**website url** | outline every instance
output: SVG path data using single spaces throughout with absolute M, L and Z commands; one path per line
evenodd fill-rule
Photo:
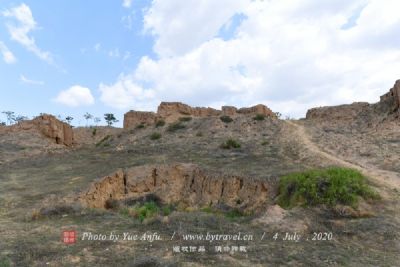
M 211 243 L 215 241 L 253 241 L 253 235 L 251 234 L 244 234 L 240 232 L 239 232 L 235 234 L 212 234 L 208 232 L 206 233 L 208 234 L 184 234 L 182 235 L 182 239 L 186 241 L 207 241 Z

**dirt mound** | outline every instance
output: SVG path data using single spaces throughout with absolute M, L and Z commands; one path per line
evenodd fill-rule
M 314 108 L 307 111 L 306 118 L 308 120 L 312 120 L 327 123 L 332 123 L 353 122 L 370 126 L 379 124 L 384 121 L 396 120 L 400 118 L 400 79 L 395 83 L 394 87 L 389 90 L 390 91 L 381 97 L 379 102 L 374 104 L 370 104 L 362 102 L 357 102 L 352 104 L 335 106 Z
M 308 110 L 306 115 L 306 119 L 311 120 L 337 120 L 346 121 L 353 120 L 362 113 L 366 109 L 371 105 L 364 102 L 356 102 L 356 103 L 345 105 L 334 106 L 314 108 Z
M 39 132 L 45 136 L 53 140 L 57 144 L 62 144 L 68 146 L 73 146 L 74 136 L 73 131 L 71 126 L 59 120 L 55 117 L 51 115 L 45 114 L 39 116 L 32 120 L 28 120 L 20 122 L 17 124 L 7 127 L 5 127 L 1 130 L 7 134 L 24 131 L 28 131 Z
M 244 210 L 258 210 L 264 207 L 268 203 L 270 194 L 270 187 L 266 182 L 256 179 L 216 174 L 210 174 L 193 164 L 174 164 L 172 165 L 148 165 L 136 167 L 125 170 L 120 170 L 93 183 L 89 189 L 79 197 L 80 202 L 85 206 L 95 208 L 106 208 L 108 200 L 130 200 L 139 199 L 150 195 L 154 196 L 164 203 L 169 204 L 174 204 L 181 203 L 193 207 L 197 207 L 223 205 Z

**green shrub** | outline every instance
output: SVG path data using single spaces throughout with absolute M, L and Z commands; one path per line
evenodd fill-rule
M 261 145 L 264 146 L 268 145 L 269 143 L 270 142 L 266 140 L 262 142 Z
M 98 129 L 94 128 L 92 130 L 92 136 L 95 136 L 97 132 L 97 130 Z
M 223 115 L 225 116 L 221 116 L 220 119 L 221 121 L 225 123 L 229 123 L 233 121 L 233 119 L 229 116 Z
M 156 132 L 154 134 L 153 132 L 150 136 L 150 139 L 153 140 L 157 140 L 161 138 L 161 134 Z
M 106 135 L 105 137 L 101 139 L 97 144 L 96 142 L 96 147 L 102 146 L 102 145 L 104 146 L 108 146 L 109 144 L 104 143 L 112 137 L 112 135 Z
M 227 141 L 222 144 L 221 143 L 221 148 L 225 149 L 240 148 L 241 146 L 239 142 L 233 139 L 228 139 Z
M 183 122 L 187 122 L 192 120 L 192 117 L 188 116 L 186 117 L 181 117 L 180 116 L 179 121 Z
M 156 128 L 161 127 L 162 127 L 166 124 L 165 121 L 166 120 L 157 120 L 156 124 L 155 125 Z
M 265 115 L 259 114 L 257 114 L 254 118 L 253 116 L 253 120 L 260 121 L 264 120 L 265 119 Z
M 320 204 L 325 204 L 329 206 L 333 206 L 339 204 L 355 206 L 359 197 L 372 199 L 380 197 L 366 184 L 365 178 L 361 173 L 356 170 L 346 168 L 330 167 L 332 168 L 311 170 L 290 174 L 285 176 L 280 179 L 279 188 L 278 204 L 284 207 L 291 207 L 300 205 L 305 206 L 314 206 Z
M 155 202 L 153 201 L 149 202 L 144 203 L 142 206 L 136 208 L 136 210 L 139 220 L 142 221 L 147 218 L 150 218 L 154 216 L 159 212 L 159 208 Z
M 203 135 L 203 133 L 201 132 L 197 132 L 196 135 L 198 137 L 202 137 Z
M 142 123 L 138 125 L 137 124 L 136 129 L 142 129 L 146 127 L 147 126 L 143 123 Z
M 178 130 L 186 128 L 187 127 L 180 122 L 176 122 L 174 123 L 169 125 L 167 129 L 167 131 L 172 132 L 174 132 Z

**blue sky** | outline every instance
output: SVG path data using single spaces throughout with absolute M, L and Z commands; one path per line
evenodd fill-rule
M 262 103 L 286 115 L 302 118 L 308 108 L 357 101 L 376 102 L 400 77 L 400 18 L 396 12 L 400 7 L 400 2 L 395 0 L 339 0 L 331 1 L 291 0 L 254 1 L 246 0 L 200 0 L 156 0 L 86 1 L 70 0 L 48 1 L 0 1 L 0 111 L 10 110 L 31 117 L 43 112 L 57 115 L 74 117 L 73 125 L 86 125 L 82 115 L 87 112 L 99 117 L 108 112 L 115 113 L 121 124 L 124 113 L 129 110 L 155 110 L 160 101 L 181 101 L 192 105 L 218 107 L 225 105 L 247 106 Z
M 144 55 L 153 56 L 152 49 L 153 37 L 143 34 L 142 29 L 143 21 L 142 9 L 148 5 L 150 1 L 139 1 L 133 2 L 131 8 L 125 8 L 119 1 L 87 1 L 69 0 L 67 1 L 0 1 L 0 11 L 11 10 L 24 3 L 31 11 L 37 27 L 28 34 L 35 39 L 36 45 L 43 51 L 49 51 L 55 63 L 49 63 L 43 60 L 16 41 L 11 39 L 7 27 L 7 23 L 18 24 L 17 20 L 3 16 L 0 20 L 0 39 L 15 56 L 16 62 L 12 64 L 0 63 L 0 77 L 1 93 L 0 104 L 1 110 L 11 110 L 19 114 L 33 116 L 42 112 L 65 116 L 69 115 L 73 116 L 76 124 L 80 120 L 84 122 L 82 115 L 87 111 L 100 117 L 107 112 L 117 113 L 121 121 L 123 112 L 107 106 L 98 101 L 99 93 L 96 89 L 101 82 L 110 83 L 122 72 L 130 72 L 137 64 L 139 59 Z M 54 101 L 60 91 L 67 89 L 75 85 L 90 88 L 95 101 L 93 105 L 71 107 Z

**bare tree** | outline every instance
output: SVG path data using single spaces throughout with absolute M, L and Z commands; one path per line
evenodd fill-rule
M 86 126 L 88 126 L 88 121 L 93 118 L 93 114 L 92 116 L 91 114 L 87 112 L 84 114 L 84 118 L 86 119 Z
M 11 111 L 3 111 L 2 113 L 6 115 L 7 119 L 8 125 L 10 125 L 14 123 L 16 118 L 15 115 L 15 113 Z
M 96 127 L 100 121 L 101 123 L 101 118 L 97 117 L 96 117 L 92 120 L 94 120 Z
M 15 118 L 16 123 L 17 122 L 18 123 L 24 120 L 27 120 L 29 118 L 27 116 L 19 115 Z

